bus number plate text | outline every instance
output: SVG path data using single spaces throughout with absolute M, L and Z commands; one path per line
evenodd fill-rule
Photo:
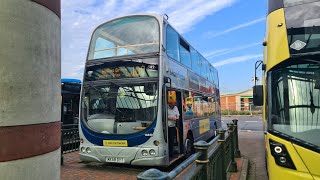
M 106 160 L 106 162 L 119 163 L 124 163 L 125 161 L 125 159 L 124 158 L 114 157 L 107 157 Z
M 127 147 L 128 145 L 128 144 L 127 140 L 103 140 L 103 144 L 104 146 L 115 147 Z

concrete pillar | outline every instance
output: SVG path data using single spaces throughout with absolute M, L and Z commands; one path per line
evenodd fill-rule
M 0 0 L 0 179 L 4 180 L 27 179 L 37 180 L 50 179 L 60 179 L 60 105 L 61 87 L 60 83 L 61 65 L 61 37 L 60 0 Z

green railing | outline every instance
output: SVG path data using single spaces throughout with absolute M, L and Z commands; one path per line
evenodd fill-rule
M 238 131 L 237 124 L 238 120 L 234 119 L 232 123 L 227 123 L 228 129 L 226 130 L 222 129 L 218 129 L 217 132 L 218 135 L 208 143 L 204 141 L 199 141 L 194 144 L 196 151 L 196 153 L 191 156 L 171 171 L 167 173 L 161 171 L 157 169 L 150 169 L 143 172 L 138 175 L 136 179 L 143 180 L 168 180 L 176 178 L 179 179 L 206 180 L 227 180 L 227 172 L 237 172 L 237 166 L 235 161 L 235 157 L 240 157 L 240 152 L 238 144 Z
M 61 164 L 62 166 L 64 162 L 63 155 L 64 154 L 76 151 L 80 150 L 79 149 L 80 141 L 78 124 L 68 124 L 66 125 L 62 125 L 61 128 Z

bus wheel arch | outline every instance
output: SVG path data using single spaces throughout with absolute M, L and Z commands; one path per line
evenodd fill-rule
M 187 136 L 186 140 L 185 141 L 185 153 L 186 157 L 188 157 L 192 155 L 193 153 L 194 155 L 195 149 L 193 143 L 194 143 L 194 139 L 193 134 L 191 130 L 189 130 Z

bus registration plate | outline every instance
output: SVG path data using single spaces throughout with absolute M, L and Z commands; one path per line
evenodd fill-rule
M 125 163 L 125 159 L 120 157 L 107 157 L 106 160 L 106 162 L 121 163 Z

